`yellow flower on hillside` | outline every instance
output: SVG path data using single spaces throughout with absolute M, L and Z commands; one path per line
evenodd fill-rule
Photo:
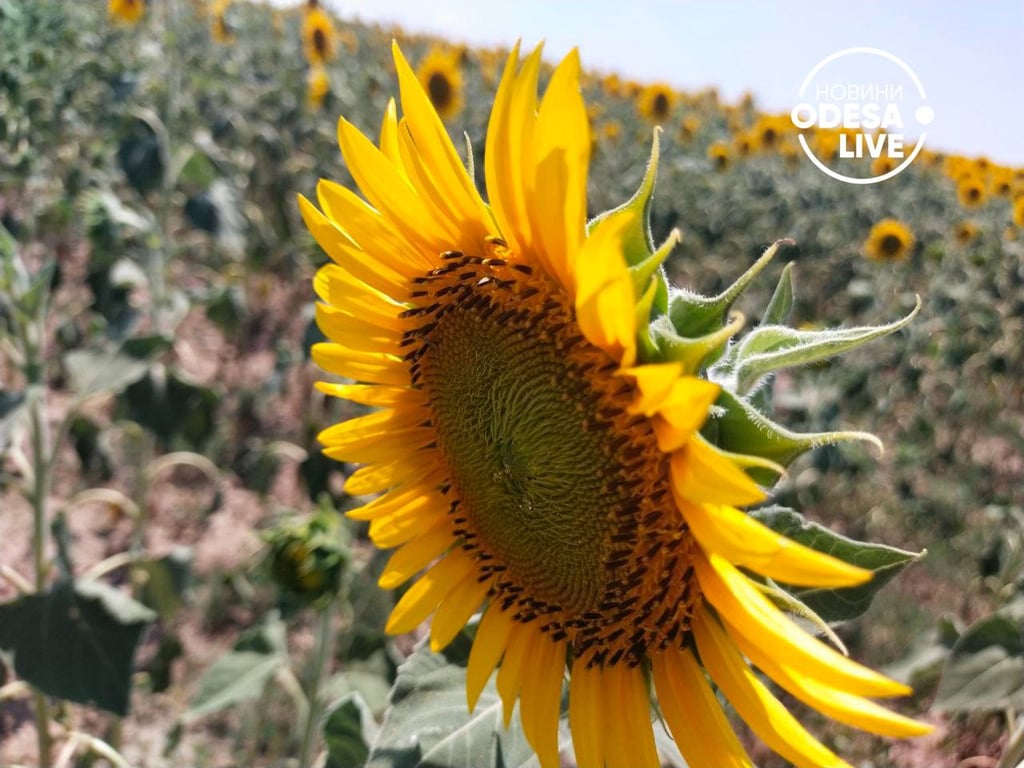
M 727 169 L 731 161 L 731 152 L 729 147 L 724 141 L 716 141 L 708 147 L 707 154 L 716 171 L 723 171 Z
M 118 22 L 130 25 L 136 24 L 141 18 L 145 11 L 145 0 L 108 0 L 108 15 L 113 19 Z
M 315 277 L 318 323 L 328 340 L 312 348 L 319 367 L 352 383 L 322 382 L 321 391 L 380 410 L 328 427 L 319 437 L 329 458 L 361 464 L 345 481 L 351 495 L 384 494 L 347 514 L 367 522 L 375 545 L 395 549 L 379 580 L 385 589 L 411 582 L 386 622 L 388 633 L 408 633 L 431 617 L 430 648 L 441 650 L 482 610 L 466 672 L 468 703 L 473 708 L 494 668 L 507 724 L 518 701 L 523 730 L 544 768 L 559 767 L 559 714 L 568 666 L 568 716 L 577 764 L 586 768 L 659 768 L 651 721 L 652 696 L 691 768 L 752 766 L 711 686 L 713 682 L 762 739 L 800 767 L 847 765 L 803 729 L 752 669 L 752 665 L 804 702 L 845 723 L 887 735 L 921 734 L 929 728 L 885 709 L 867 698 L 906 694 L 908 688 L 858 664 L 800 628 L 765 595 L 766 580 L 826 589 L 863 583 L 871 573 L 786 539 L 738 508 L 764 501 L 765 493 L 743 468 L 782 469 L 768 459 L 725 452 L 700 432 L 722 390 L 683 361 L 652 358 L 650 319 L 663 261 L 679 235 L 638 262 L 626 254 L 644 219 L 635 205 L 588 224 L 587 189 L 590 139 L 576 51 L 559 63 L 538 100 L 539 47 L 521 64 L 518 47 L 509 56 L 491 111 L 483 154 L 486 203 L 417 76 L 395 45 L 402 115 L 391 101 L 376 144 L 343 118 L 338 127 L 341 152 L 360 193 L 323 179 L 317 187 L 318 206 L 300 197 L 303 220 L 332 260 Z
M 967 245 L 975 239 L 979 232 L 978 226 L 973 222 L 969 220 L 959 221 L 954 227 L 953 232 L 955 241 L 960 245 Z
M 675 105 L 676 99 L 675 91 L 668 85 L 661 83 L 655 83 L 644 88 L 637 97 L 637 108 L 640 116 L 655 124 L 661 125 L 665 123 L 671 115 Z
M 310 108 L 314 110 L 319 110 L 330 89 L 330 79 L 324 67 L 320 66 L 312 66 L 307 75 L 307 103 Z
M 303 44 L 306 58 L 310 65 L 314 67 L 325 64 L 334 57 L 336 46 L 336 35 L 333 23 L 329 15 L 319 7 L 312 6 L 306 9 L 303 19 L 302 34 Z
M 864 245 L 864 251 L 868 258 L 878 261 L 892 261 L 904 258 L 913 247 L 915 240 L 913 233 L 907 225 L 898 220 L 889 218 L 878 222 L 872 228 Z
M 979 177 L 973 174 L 966 174 L 961 176 L 957 183 L 957 199 L 964 208 L 977 208 L 986 200 L 986 189 L 984 181 Z
M 427 93 L 434 108 L 443 121 L 452 120 L 463 108 L 463 79 L 457 51 L 451 50 L 441 47 L 434 47 L 426 55 L 417 70 L 417 77 Z
M 1015 226 L 1024 228 L 1024 193 L 1016 197 L 1013 202 L 1012 219 Z

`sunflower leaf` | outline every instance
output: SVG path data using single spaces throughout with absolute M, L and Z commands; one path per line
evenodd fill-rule
M 27 595 L 0 606 L 0 647 L 13 653 L 15 674 L 48 695 L 96 707 L 121 716 L 128 714 L 135 649 L 145 627 L 157 617 L 153 612 L 112 587 L 96 582 L 73 583 L 69 580 L 61 580 L 47 593 Z
M 905 317 L 887 325 L 823 330 L 802 330 L 780 325 L 764 325 L 750 332 L 739 344 L 735 354 L 734 371 L 737 392 L 744 395 L 768 373 L 784 368 L 805 365 L 827 359 L 894 332 L 905 326 L 920 311 L 921 303 L 919 298 L 914 309 Z
M 924 557 L 926 551 L 915 553 L 881 544 L 862 542 L 849 538 L 811 521 L 791 509 L 779 506 L 769 506 L 751 512 L 752 516 L 773 530 L 801 544 L 873 572 L 873 578 L 863 585 L 838 589 L 806 588 L 788 588 L 789 592 L 807 608 L 830 624 L 852 620 L 866 611 L 877 592 L 906 567 Z
M 323 725 L 324 740 L 327 750 L 326 768 L 347 768 L 364 765 L 369 755 L 369 746 L 376 734 L 377 727 L 369 707 L 358 692 L 352 692 L 333 705 L 326 714 Z
M 881 449 L 881 445 L 877 438 L 867 433 L 852 431 L 839 431 L 801 434 L 793 432 L 777 424 L 758 411 L 746 400 L 723 388 L 715 404 L 719 409 L 707 422 L 702 432 L 707 439 L 726 452 L 762 457 L 785 467 L 800 455 L 812 449 L 841 442 L 856 440 L 870 442 Z M 777 474 L 765 468 L 753 468 L 748 471 L 754 480 L 764 485 L 772 485 L 778 478 Z
M 539 763 L 523 733 L 518 717 L 514 717 L 508 729 L 503 726 L 502 703 L 492 679 L 485 688 L 474 710 L 467 713 L 465 666 L 472 640 L 464 632 L 442 653 L 433 653 L 425 641 L 399 668 L 397 678 L 391 692 L 391 703 L 379 732 L 372 746 L 366 768 L 501 768 L 538 768 Z M 560 732 L 560 746 L 564 746 L 567 734 Z
M 790 315 L 794 300 L 795 293 L 792 275 L 793 263 L 788 263 L 784 268 L 779 281 L 766 309 L 761 322 L 761 326 L 772 325 L 781 325 L 786 323 Z

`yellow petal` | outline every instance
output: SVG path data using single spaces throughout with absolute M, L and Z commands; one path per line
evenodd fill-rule
M 410 381 L 408 365 L 397 357 L 383 353 L 371 353 L 348 349 L 334 342 L 323 342 L 312 345 L 311 354 L 313 362 L 325 371 L 363 382 L 396 386 L 409 386 Z
M 717 698 L 689 648 L 683 650 L 669 648 L 651 657 L 652 673 L 660 707 L 675 741 L 689 768 L 754 768 L 723 712 Z
M 402 357 L 407 350 L 401 346 L 402 335 L 379 327 L 349 314 L 319 302 L 315 308 L 316 321 L 319 328 L 330 341 L 342 344 L 351 349 L 367 352 L 379 352 Z
M 530 660 L 530 673 L 523 676 L 520 711 L 524 732 L 540 761 L 542 768 L 556 768 L 560 765 L 558 745 L 558 729 L 560 704 L 564 674 L 566 646 L 566 640 L 555 642 L 546 635 L 541 635 L 536 644 L 536 656 Z
M 603 685 L 606 689 L 603 696 L 606 760 L 608 768 L 660 768 L 650 718 L 650 703 L 646 680 L 640 667 L 630 667 L 624 664 L 617 664 L 604 668 L 602 678 Z
M 805 546 L 777 533 L 745 513 L 729 506 L 707 504 L 699 505 L 690 503 L 677 497 L 677 504 L 693 534 L 705 551 L 717 553 L 736 565 L 745 567 L 770 578 L 789 584 L 805 586 L 840 587 L 861 584 L 871 579 L 872 573 Z
M 810 735 L 758 679 L 744 661 L 714 617 L 701 610 L 694 617 L 691 625 L 703 665 L 739 714 L 767 745 L 799 768 L 850 768 L 849 764 L 839 758 Z
M 847 658 L 806 633 L 765 598 L 742 573 L 715 552 L 694 559 L 694 566 L 702 592 L 730 629 L 752 642 L 770 643 L 794 670 L 820 681 L 832 683 L 858 695 L 873 696 L 907 695 L 909 688 Z
M 464 579 L 475 570 L 475 561 L 457 549 L 453 551 L 425 574 L 405 592 L 392 611 L 386 624 L 385 631 L 389 634 L 398 634 L 409 632 L 423 622 L 435 610 L 442 599 Z
M 830 686 L 794 671 L 785 664 L 785 659 L 777 659 L 757 644 L 748 642 L 741 634 L 729 635 L 740 651 L 778 684 L 805 703 L 837 721 L 880 735 L 898 738 L 920 736 L 933 731 L 932 726 L 895 713 L 870 700 Z
M 606 692 L 601 690 L 600 681 L 601 671 L 599 667 L 587 668 L 585 664 L 577 658 L 573 665 L 570 677 L 569 720 L 577 766 L 604 766 L 606 732 L 603 726 L 603 709 L 601 701 Z
M 485 611 L 478 627 L 471 650 L 466 670 L 467 702 L 470 713 L 474 709 L 487 681 L 504 652 L 515 625 L 510 613 L 502 610 L 499 606 L 491 604 Z
M 606 219 L 591 232 L 580 253 L 580 263 L 587 265 L 578 271 L 575 300 L 577 321 L 583 334 L 590 342 L 604 350 L 624 367 L 634 365 L 636 353 L 636 332 L 634 312 L 636 301 L 632 282 L 622 249 L 622 233 L 625 223 Z
M 425 406 L 429 402 L 425 394 L 420 391 L 403 388 L 388 387 L 375 385 L 365 385 L 343 384 L 332 382 L 319 381 L 314 383 L 318 390 L 330 396 L 341 398 L 364 405 L 376 407 L 391 407 L 407 405 L 416 405 Z
M 393 589 L 401 585 L 444 553 L 455 542 L 450 531 L 441 527 L 424 536 L 410 541 L 398 548 L 391 556 L 378 581 L 378 585 L 384 589 Z
M 431 624 L 430 641 L 431 651 L 439 652 L 450 643 L 477 611 L 484 600 L 490 587 L 490 579 L 480 580 L 479 573 L 475 568 L 472 573 L 464 579 L 446 596 L 437 609 Z
M 509 726 L 517 697 L 521 688 L 523 676 L 531 673 L 527 665 L 534 657 L 534 648 L 539 632 L 533 625 L 520 622 L 515 622 L 510 634 L 496 683 L 499 694 L 502 698 L 505 728 Z
M 397 137 L 397 111 L 395 99 L 390 98 L 386 107 L 381 126 L 378 143 L 382 153 L 395 165 L 401 167 L 401 160 L 398 148 Z
M 713 503 L 743 506 L 763 501 L 766 495 L 755 482 L 732 462 L 697 434 L 684 447 L 674 453 L 671 460 L 671 475 L 675 492 L 681 497 L 694 503 Z

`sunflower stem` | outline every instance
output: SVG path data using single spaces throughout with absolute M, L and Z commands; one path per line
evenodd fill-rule
M 329 667 L 329 661 L 332 655 L 334 642 L 333 619 L 338 598 L 336 597 L 317 611 L 317 632 L 312 661 L 312 672 L 309 686 L 307 714 L 298 768 L 311 768 L 315 755 L 318 738 L 318 727 L 323 708 L 320 698 L 321 689 Z

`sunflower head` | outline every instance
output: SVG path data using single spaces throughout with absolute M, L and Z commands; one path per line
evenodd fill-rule
M 717 141 L 709 145 L 707 152 L 708 157 L 711 161 L 712 165 L 716 171 L 724 171 L 729 167 L 731 160 L 731 151 L 729 145 L 722 141 Z
M 322 65 L 334 58 L 336 46 L 336 35 L 333 23 L 329 15 L 317 6 L 306 7 L 303 20 L 302 33 L 303 44 L 306 60 L 313 66 Z
M 426 55 L 417 70 L 417 76 L 427 94 L 434 109 L 443 121 L 449 121 L 459 114 L 463 106 L 463 82 L 459 51 L 454 49 L 450 50 L 442 47 L 434 47 Z
M 544 768 L 559 766 L 558 721 L 565 671 L 569 669 L 569 722 L 578 764 L 658 768 L 651 721 L 652 695 L 692 768 L 751 765 L 714 695 L 709 677 L 770 747 L 801 765 L 843 764 L 800 726 L 751 670 L 752 664 L 802 700 L 844 722 L 891 735 L 921 733 L 925 727 L 883 709 L 866 698 L 907 692 L 904 687 L 862 667 L 808 634 L 781 611 L 781 583 L 829 588 L 863 583 L 871 573 L 789 540 L 741 509 L 759 503 L 789 460 L 816 445 L 872 437 L 857 433 L 795 434 L 771 422 L 749 398 L 782 365 L 810 363 L 900 328 L 907 321 L 852 331 L 798 331 L 783 326 L 793 299 L 788 268 L 760 326 L 734 343 L 744 321 L 731 305 L 780 248 L 776 243 L 724 292 L 711 298 L 670 288 L 661 267 L 680 237 L 675 231 L 659 246 L 652 241 L 647 219 L 658 164 L 657 130 L 646 175 L 634 198 L 588 222 L 586 193 L 590 140 L 575 51 L 552 71 L 543 98 L 536 95 L 542 67 L 539 47 L 520 64 L 518 46 L 508 58 L 493 104 L 484 153 L 485 202 L 449 137 L 428 90 L 395 46 L 401 105 L 390 103 L 375 143 L 342 118 L 338 135 L 345 162 L 362 195 L 326 180 L 317 185 L 319 207 L 300 197 L 300 209 L 311 232 L 333 261 L 316 275 L 317 320 L 328 341 L 313 347 L 314 361 L 342 380 L 320 383 L 322 391 L 380 410 L 329 427 L 319 435 L 328 457 L 360 465 L 345 481 L 351 495 L 383 494 L 348 515 L 367 522 L 374 543 L 394 551 L 379 581 L 387 589 L 411 582 L 388 619 L 387 632 L 409 632 L 431 617 L 431 648 L 442 649 L 481 611 L 466 674 L 470 708 L 495 668 L 507 725 L 518 700 L 524 732 Z
M 1020 228 L 1024 228 L 1024 193 L 1022 193 L 1017 195 L 1013 201 L 1012 212 L 1012 220 L 1014 225 Z
M 963 208 L 976 208 L 984 203 L 986 196 L 986 186 L 984 180 L 980 177 L 972 173 L 966 173 L 960 177 L 957 183 L 957 198 Z
M 662 83 L 654 83 L 642 89 L 637 98 L 637 108 L 640 115 L 651 123 L 659 125 L 663 124 L 671 117 L 676 101 L 676 93 L 669 85 Z
M 963 220 L 956 223 L 953 228 L 953 235 L 955 240 L 959 245 L 964 246 L 968 245 L 976 238 L 979 233 L 979 228 L 973 221 L 967 220 Z
M 895 261 L 905 258 L 914 246 L 915 240 L 913 233 L 908 226 L 899 220 L 889 218 L 880 221 L 873 226 L 864 245 L 864 252 L 868 258 L 877 261 Z
M 115 21 L 128 25 L 134 25 L 140 20 L 145 11 L 145 0 L 108 0 L 108 15 Z
M 330 90 L 330 80 L 326 70 L 323 66 L 318 65 L 310 67 L 307 76 L 307 103 L 310 109 L 315 111 L 321 108 L 326 97 Z

